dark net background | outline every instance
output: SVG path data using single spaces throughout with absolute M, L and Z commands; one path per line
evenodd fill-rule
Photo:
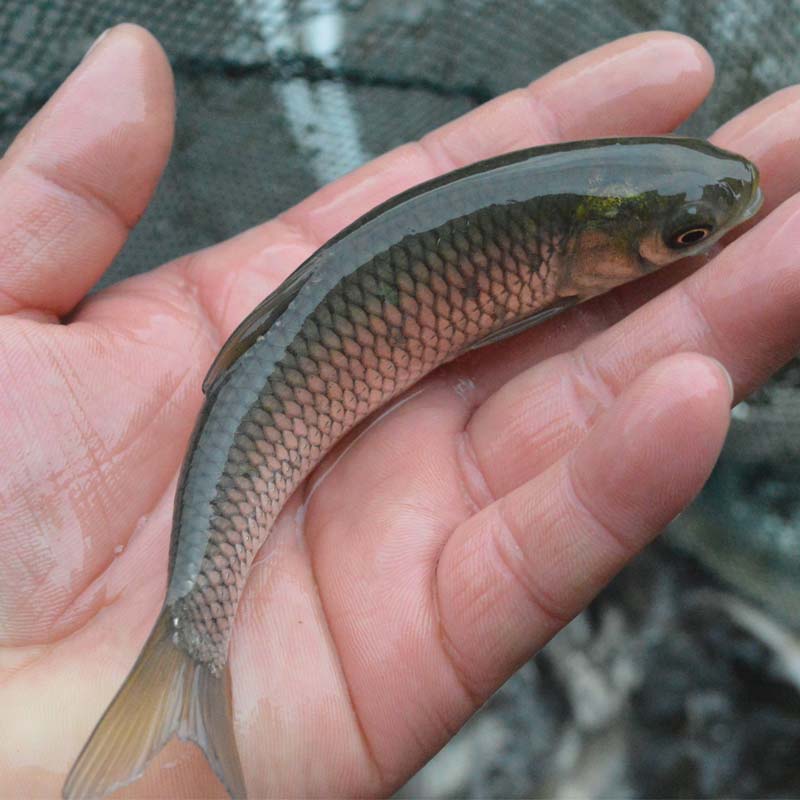
M 687 33 L 701 41 L 715 57 L 718 81 L 710 99 L 683 130 L 700 136 L 767 93 L 800 80 L 800 6 L 796 2 L 643 0 L 595 3 L 560 0 L 529 2 L 348 0 L 0 0 L 0 144 L 4 147 L 64 78 L 99 32 L 118 21 L 139 21 L 160 39 L 172 61 L 177 77 L 178 119 L 175 150 L 153 204 L 104 281 L 113 281 L 227 237 L 270 217 L 357 165 L 531 79 L 575 54 L 625 34 L 658 27 Z M 400 794 L 430 797 L 793 797 L 800 796 L 800 473 L 800 366 L 793 362 L 768 387 L 735 410 L 732 432 L 718 468 L 698 502 L 535 660 L 526 665 Z

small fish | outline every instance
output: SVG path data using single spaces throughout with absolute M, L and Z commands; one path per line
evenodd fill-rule
M 757 211 L 761 201 L 757 169 L 747 160 L 702 141 L 668 137 L 585 141 L 523 150 L 474 164 L 408 190 L 363 216 L 314 253 L 243 321 L 218 354 L 202 387 L 207 396 L 190 442 L 176 495 L 166 600 L 153 630 L 130 673 L 81 752 L 64 785 L 64 798 L 100 797 L 135 780 L 172 735 L 197 742 L 232 798 L 247 794 L 233 731 L 227 654 L 238 603 L 254 559 L 287 499 L 332 446 L 359 422 L 440 365 L 473 348 L 502 340 L 564 309 L 708 247 Z

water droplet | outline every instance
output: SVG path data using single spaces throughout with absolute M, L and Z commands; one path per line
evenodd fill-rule
M 457 381 L 454 387 L 455 392 L 462 400 L 466 400 L 470 395 L 474 393 L 476 386 L 475 382 L 471 379 L 467 377 L 460 377 Z

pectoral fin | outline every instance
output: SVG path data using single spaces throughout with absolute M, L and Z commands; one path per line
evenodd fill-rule
M 502 341 L 542 322 L 577 304 L 579 298 L 572 297 L 561 299 L 551 306 L 522 319 L 517 320 L 491 333 L 472 344 L 467 350 L 473 350 Z

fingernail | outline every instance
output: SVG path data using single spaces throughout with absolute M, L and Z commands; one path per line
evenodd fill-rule
M 97 37 L 87 50 L 84 55 L 82 60 L 85 60 L 93 50 L 95 50 L 102 40 L 107 36 L 111 29 L 112 28 L 107 28 Z
M 733 403 L 735 392 L 734 384 L 731 376 L 726 367 L 718 360 L 712 357 L 711 360 L 715 362 L 727 381 L 729 392 L 729 399 L 731 404 Z

